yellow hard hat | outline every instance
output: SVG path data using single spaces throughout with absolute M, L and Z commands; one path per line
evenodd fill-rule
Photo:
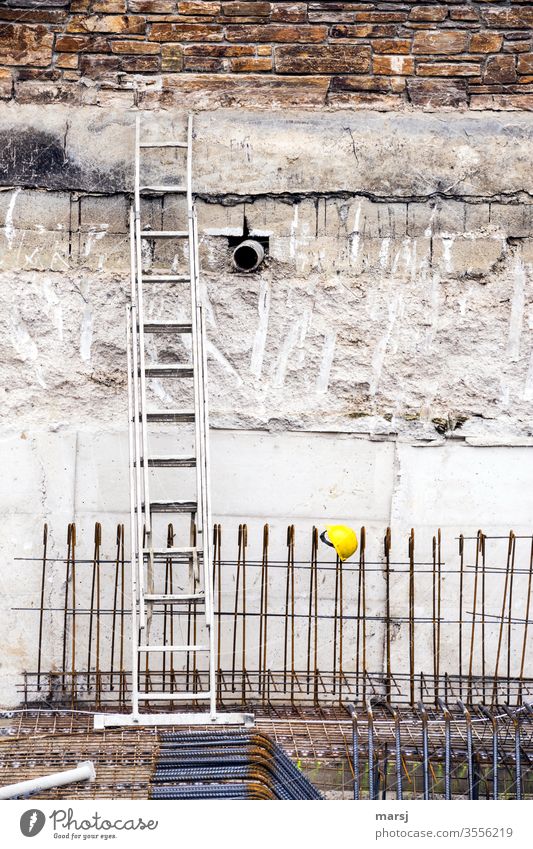
M 358 549 L 358 541 L 355 531 L 348 527 L 343 525 L 329 525 L 326 529 L 320 536 L 321 540 L 335 549 L 340 559 L 343 561 L 350 557 Z

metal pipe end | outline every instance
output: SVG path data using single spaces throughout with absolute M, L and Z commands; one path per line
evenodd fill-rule
M 246 239 L 238 245 L 233 252 L 233 265 L 239 271 L 247 273 L 255 271 L 263 261 L 264 257 L 264 248 L 258 241 L 251 239 Z

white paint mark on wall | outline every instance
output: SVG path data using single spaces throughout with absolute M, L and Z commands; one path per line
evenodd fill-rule
M 281 387 L 284 383 L 290 354 L 297 342 L 300 329 L 300 322 L 293 322 L 288 333 L 285 338 L 277 359 L 274 371 L 273 387 Z
M 533 350 L 530 355 L 530 358 L 524 386 L 523 396 L 523 400 L 528 401 L 533 400 Z
M 383 270 L 387 267 L 389 255 L 391 238 L 390 237 L 386 237 L 382 239 L 379 255 L 379 260 L 380 266 Z
M 90 255 L 94 242 L 98 241 L 102 239 L 106 236 L 107 232 L 107 225 L 105 225 L 105 228 L 100 230 L 92 229 L 89 230 L 86 241 L 84 251 L 84 256 L 87 257 Z
M 80 333 L 80 355 L 83 361 L 90 362 L 91 358 L 91 351 L 93 336 L 93 312 L 89 304 L 86 305 L 82 315 Z
M 441 238 L 442 238 L 443 255 L 443 261 L 446 272 L 452 272 L 452 250 L 455 239 L 455 236 L 450 234 L 443 234 Z
M 261 376 L 268 327 L 270 307 L 270 287 L 268 281 L 261 280 L 258 302 L 258 308 L 259 320 L 254 339 L 252 350 L 250 369 L 251 373 L 257 377 Z
M 316 384 L 316 390 L 320 393 L 326 393 L 328 389 L 332 365 L 334 357 L 337 333 L 333 330 L 325 334 L 322 352 L 322 358 Z
M 293 215 L 293 219 L 291 223 L 290 234 L 290 246 L 289 251 L 291 259 L 296 257 L 298 240 L 297 239 L 297 235 L 299 219 L 299 208 L 298 204 L 294 204 Z
M 359 232 L 361 212 L 361 203 L 359 202 L 356 209 L 354 219 L 354 223 L 351 235 L 351 256 L 352 264 L 356 263 L 359 252 L 360 246 L 360 232 Z
M 520 354 L 520 345 L 524 313 L 525 295 L 525 270 L 520 259 L 517 259 L 514 270 L 514 282 L 507 345 L 507 354 L 510 361 L 514 362 L 518 361 Z
M 13 193 L 10 199 L 5 218 L 5 223 L 4 221 L 6 239 L 9 250 L 13 249 L 12 248 L 15 235 L 15 229 L 13 223 L 13 217 L 16 201 L 21 189 L 22 188 L 17 188 Z
M 10 339 L 17 353 L 23 361 L 28 361 L 34 363 L 35 372 L 38 382 L 41 387 L 46 389 L 47 387 L 42 374 L 42 370 L 39 361 L 39 352 L 36 344 L 30 335 L 20 314 L 18 307 L 14 307 L 10 315 L 9 326 L 10 324 Z
M 63 342 L 63 314 L 61 302 L 54 288 L 53 284 L 50 280 L 45 279 L 42 285 L 42 289 L 46 302 L 48 315 L 51 315 L 52 322 L 58 334 L 59 340 Z
M 299 351 L 297 361 L 298 368 L 301 368 L 304 364 L 306 353 L 305 341 L 312 319 L 313 312 L 311 307 L 306 307 L 303 313 L 300 324 L 300 330 L 297 345 Z
M 388 305 L 388 323 L 384 334 L 375 347 L 371 363 L 372 371 L 372 375 L 369 392 L 373 397 L 375 395 L 380 381 L 388 344 L 395 325 L 399 310 L 402 304 L 402 295 L 397 291 Z

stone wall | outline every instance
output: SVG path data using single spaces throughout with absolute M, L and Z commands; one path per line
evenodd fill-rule
M 94 102 L 102 97 L 101 90 L 118 93 L 122 103 L 134 102 L 145 107 L 178 104 L 183 97 L 203 105 L 274 105 L 399 108 L 408 104 L 429 108 L 456 107 L 479 109 L 530 109 L 533 103 L 532 7 L 526 2 L 478 2 L 459 0 L 423 4 L 412 2 L 178 2 L 172 0 L 7 0 L 0 12 L 0 95 L 24 101 Z

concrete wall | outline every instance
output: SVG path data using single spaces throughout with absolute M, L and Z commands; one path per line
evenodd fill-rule
M 387 524 L 399 542 L 412 525 L 420 532 L 420 552 L 428 551 L 435 528 L 444 527 L 447 551 L 456 551 L 456 534 L 478 530 L 530 532 L 533 360 L 531 347 L 533 242 L 531 145 L 533 118 L 525 114 L 419 114 L 216 111 L 196 116 L 195 144 L 202 279 L 209 305 L 208 329 L 215 518 L 231 529 L 248 519 L 253 531 L 268 520 L 280 552 L 288 521 L 304 529 L 334 519 L 367 526 L 375 557 Z M 4 372 L 2 415 L 2 595 L 6 608 L 36 603 L 39 571 L 13 557 L 38 555 L 42 520 L 50 522 L 52 551 L 62 553 L 67 521 L 77 520 L 82 535 L 99 518 L 112 550 L 114 522 L 127 519 L 127 454 L 124 313 L 129 283 L 127 219 L 132 172 L 133 112 L 107 109 L 9 105 L 0 111 L 0 135 L 8 134 L 1 205 L 0 350 Z M 1 700 L 12 701 L 19 672 L 35 661 L 35 619 L 13 611 L 2 618 L 10 649 L 3 660 Z M 258 274 L 239 274 L 232 268 L 228 240 L 247 231 L 269 239 L 268 257 Z M 145 115 L 145 129 L 164 138 L 183 127 L 183 113 L 170 111 Z M 155 202 L 145 212 L 154 226 L 174 226 L 182 211 L 174 204 Z M 148 301 L 148 314 L 174 316 L 181 308 L 176 292 L 168 289 Z M 178 267 L 186 257 L 172 253 L 146 255 L 146 262 Z M 58 565 L 47 589 L 50 600 L 61 594 L 62 573 Z M 155 346 L 150 353 L 169 359 L 175 348 Z M 154 397 L 169 403 L 165 387 L 155 384 Z M 178 174 L 180 163 L 167 161 L 164 173 Z

